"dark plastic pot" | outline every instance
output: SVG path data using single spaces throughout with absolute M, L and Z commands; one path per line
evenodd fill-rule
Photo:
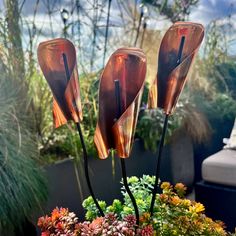
M 45 167 L 47 173 L 49 186 L 49 197 L 45 212 L 46 213 L 50 213 L 56 206 L 69 208 L 69 209 L 77 214 L 80 220 L 83 220 L 84 216 L 84 211 L 82 207 L 82 202 L 89 194 L 83 171 L 82 160 L 80 166 L 78 166 L 78 174 L 79 186 L 76 180 L 77 179 L 73 160 L 68 159 L 61 162 Z M 193 149 L 191 139 L 187 136 L 183 130 L 179 130 L 173 137 L 170 144 L 165 146 L 163 152 L 161 175 L 161 181 L 169 181 L 172 183 L 182 182 L 189 186 L 193 185 L 194 176 Z M 120 183 L 121 178 L 120 161 L 117 157 L 112 158 L 110 157 L 105 160 L 100 160 L 96 158 L 89 158 L 89 166 L 91 181 L 93 188 L 97 198 L 106 201 L 109 205 L 116 198 L 121 199 L 122 197 L 120 191 L 121 184 Z M 154 175 L 155 171 L 156 161 L 157 154 L 144 149 L 142 141 L 136 140 L 133 147 L 131 156 L 126 161 L 127 173 L 128 177 L 133 175 L 141 177 L 143 174 L 150 175 Z

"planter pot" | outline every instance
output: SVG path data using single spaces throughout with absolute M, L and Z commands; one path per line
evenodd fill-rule
M 67 159 L 46 167 L 45 168 L 48 180 L 49 192 L 49 197 L 43 214 L 49 214 L 56 207 L 65 207 L 76 213 L 80 221 L 84 220 L 85 213 L 82 204 L 83 200 L 90 195 L 87 186 L 84 174 L 82 158 L 80 165 L 75 165 L 72 159 Z M 191 140 L 183 130 L 178 130 L 173 136 L 170 143 L 165 146 L 163 150 L 163 154 L 161 166 L 161 180 L 173 183 L 181 182 L 190 187 L 192 186 L 194 178 L 194 170 L 193 149 Z M 89 160 L 89 168 L 91 183 L 97 198 L 105 201 L 110 205 L 115 198 L 122 199 L 120 191 L 121 183 L 120 185 L 121 175 L 120 160 L 116 157 L 112 158 L 110 157 L 105 160 L 101 160 L 91 157 Z M 135 175 L 140 177 L 144 174 L 149 175 L 154 175 L 155 173 L 157 154 L 144 149 L 143 144 L 141 140 L 136 140 L 133 146 L 131 156 L 126 161 L 127 176 Z M 42 215 L 41 212 L 38 217 Z
M 168 181 L 173 184 L 181 182 L 190 187 L 192 186 L 194 179 L 194 169 L 193 148 L 192 141 L 190 137 L 186 133 L 183 129 L 178 129 L 173 135 L 170 141 L 170 143 L 164 146 L 162 155 L 161 170 L 160 177 L 161 181 Z M 152 152 L 144 149 L 144 146 L 141 140 L 137 140 L 134 144 L 131 155 L 127 162 L 128 175 L 131 176 L 132 175 L 141 176 L 144 174 L 155 175 L 157 157 L 157 153 Z
M 84 174 L 82 159 L 77 168 L 78 172 L 76 176 L 75 166 L 73 160 L 68 159 L 46 167 L 45 167 L 48 179 L 49 187 L 49 197 L 46 209 L 46 213 L 51 212 L 56 206 L 61 207 L 67 207 L 76 213 L 80 220 L 83 220 L 84 215 L 84 211 L 82 207 L 82 201 L 91 194 L 89 194 Z M 192 186 L 194 176 L 193 152 L 191 139 L 187 136 L 183 130 L 179 130 L 174 135 L 170 143 L 164 147 L 161 169 L 161 181 L 169 181 L 172 183 L 183 182 L 188 186 Z M 101 160 L 91 157 L 89 160 L 89 167 L 91 183 L 97 198 L 106 201 L 109 205 L 116 198 L 121 199 L 122 197 L 120 191 L 121 184 L 120 183 L 121 178 L 120 161 L 117 157 L 112 158 L 110 157 L 105 160 Z M 133 147 L 131 156 L 126 161 L 127 176 L 135 175 L 140 177 L 144 174 L 150 175 L 154 175 L 155 171 L 157 154 L 144 149 L 142 141 L 136 140 Z

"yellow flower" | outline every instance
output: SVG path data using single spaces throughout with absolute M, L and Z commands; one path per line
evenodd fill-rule
M 188 199 L 183 199 L 181 203 L 181 205 L 188 207 L 191 205 L 191 201 Z
M 220 227 L 219 225 L 215 227 L 216 232 L 220 234 L 221 235 L 226 235 L 225 231 L 224 230 L 221 226 Z
M 170 189 L 171 188 L 171 184 L 168 182 L 164 182 L 161 184 L 161 188 L 164 189 Z
M 196 209 L 196 211 L 197 213 L 205 211 L 205 209 L 204 205 L 200 203 L 196 203 L 195 207 Z
M 205 220 L 207 224 L 211 224 L 213 221 L 211 218 L 207 217 L 206 216 Z
M 204 205 L 200 203 L 195 203 L 195 205 L 191 206 L 189 206 L 189 211 L 192 213 L 199 213 L 204 211 L 205 209 Z

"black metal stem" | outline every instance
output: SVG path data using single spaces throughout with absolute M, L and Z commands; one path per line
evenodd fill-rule
M 181 61 L 183 50 L 184 45 L 185 41 L 185 36 L 183 36 L 182 35 L 181 40 L 178 52 L 177 59 L 177 67 L 181 62 Z
M 89 175 L 88 164 L 88 157 L 86 148 L 82 132 L 80 125 L 80 123 L 76 123 L 77 129 L 79 133 L 80 138 L 83 151 L 84 163 L 84 167 L 85 175 L 88 187 L 89 190 L 94 202 L 96 206 L 99 211 L 100 215 L 104 217 L 104 213 L 101 208 L 96 198 L 92 188 Z
M 107 20 L 106 24 L 105 39 L 104 51 L 103 58 L 103 68 L 105 64 L 105 60 L 107 48 L 108 35 L 109 23 L 110 15 L 111 1 L 113 0 L 109 0 L 108 5 L 108 9 Z
M 141 40 L 140 47 L 141 49 L 143 46 L 144 38 L 146 31 L 147 24 L 145 21 L 143 24 L 143 31 Z
M 81 38 L 81 34 L 80 30 L 81 32 L 80 27 L 80 0 L 76 0 L 76 4 L 77 18 L 77 29 L 78 33 L 77 31 L 78 36 L 78 40 L 79 50 L 81 47 L 81 43 L 80 36 Z
M 166 114 L 163 127 L 161 139 L 159 144 L 157 161 L 156 176 L 154 187 L 152 194 L 152 198 L 150 208 L 150 212 L 151 216 L 153 215 L 154 205 L 157 191 L 158 187 L 158 183 L 160 175 L 161 159 L 163 146 L 168 123 L 169 114 Z M 176 65 L 177 67 L 181 62 L 183 51 L 185 40 L 185 36 L 182 36 L 181 39 L 177 56 Z
M 126 190 L 130 198 L 133 205 L 135 212 L 136 220 L 136 224 L 138 227 L 139 223 L 139 212 L 137 204 L 135 199 L 128 185 L 126 171 L 125 159 L 121 158 L 120 159 L 122 172 L 123 182 Z
M 62 53 L 62 54 L 64 65 L 66 77 L 67 82 L 69 82 L 70 78 L 69 66 L 68 65 L 67 57 L 65 53 Z
M 94 9 L 93 16 L 93 34 L 92 47 L 92 51 L 90 63 L 90 68 L 91 72 L 92 72 L 94 64 L 95 52 L 96 43 L 97 35 L 97 22 L 98 18 L 97 20 L 98 14 L 98 0 L 94 0 L 93 3 L 93 11 Z
M 141 24 L 144 13 L 143 10 L 143 6 L 141 9 L 140 18 L 139 16 L 139 21 L 136 33 L 136 38 L 135 39 L 134 46 L 136 46 L 139 35 Z
M 91 184 L 89 176 L 88 163 L 88 157 L 86 148 L 84 140 L 82 131 L 80 125 L 80 123 L 76 123 L 77 128 L 78 130 L 81 143 L 83 151 L 84 165 L 85 177 L 87 182 L 88 188 L 96 206 L 98 209 L 101 216 L 104 216 L 104 214 L 94 194 Z M 65 70 L 67 82 L 69 82 L 70 78 L 70 74 L 68 64 L 67 58 L 65 53 L 62 54 Z
M 136 217 L 136 224 L 138 227 L 139 223 L 139 213 L 136 201 L 128 185 L 127 178 L 126 167 L 125 163 L 125 159 L 124 158 L 120 158 L 122 173 L 123 180 L 124 186 L 130 198 L 134 208 Z M 119 80 L 115 80 L 115 92 L 117 108 L 117 120 L 120 117 L 121 113 L 120 93 L 120 87 Z
M 165 137 L 166 132 L 167 128 L 169 115 L 167 113 L 165 117 L 162 133 L 161 138 L 161 139 L 159 143 L 158 151 L 157 162 L 156 173 L 156 177 L 154 187 L 152 193 L 152 198 L 150 208 L 150 212 L 151 216 L 153 215 L 154 205 L 157 191 L 158 187 L 158 183 L 160 175 L 161 159 L 162 153 Z

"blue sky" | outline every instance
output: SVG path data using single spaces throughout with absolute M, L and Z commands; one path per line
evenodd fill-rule
M 236 15 L 236 0 L 199 0 L 198 6 L 193 8 L 191 13 L 190 16 L 190 20 L 200 22 L 205 25 L 209 23 L 211 20 L 219 18 L 226 16 L 230 13 L 233 15 Z M 23 14 L 27 17 L 32 15 L 36 0 L 25 0 L 24 6 L 23 9 Z M 75 1 L 71 0 L 57 0 L 55 6 L 55 11 L 60 11 L 61 6 L 65 7 Z M 46 13 L 46 9 L 45 6 L 47 2 L 47 0 L 40 0 L 40 3 L 38 9 L 38 14 L 42 14 Z M 0 0 L 0 10 L 1 8 L 3 13 L 4 11 L 4 0 Z M 84 2 L 82 6 L 88 5 L 87 8 L 91 7 L 88 2 L 93 2 L 91 1 L 87 1 L 83 0 L 80 2 Z M 113 0 L 113 8 L 116 8 L 116 0 Z M 23 1 L 24 0 L 19 0 L 20 5 Z M 54 2 L 54 0 L 50 0 L 49 2 Z M 126 0 L 129 1 L 133 1 L 131 0 Z M 55 15 L 55 12 L 52 14 Z
M 54 34 L 53 38 L 61 36 L 63 25 L 60 13 L 61 8 L 65 8 L 70 11 L 69 6 L 76 2 L 73 0 L 40 0 L 35 23 L 38 30 L 41 29 L 43 34 L 37 38 L 36 47 L 39 42 L 52 37 L 51 31 L 53 30 Z M 200 23 L 206 26 L 213 20 L 231 15 L 231 23 L 236 32 L 236 0 L 199 0 L 198 6 L 192 8 L 192 10 L 188 20 Z M 84 43 L 82 46 L 86 54 L 91 50 L 91 37 L 92 33 L 91 20 L 88 19 L 93 17 L 93 0 L 80 0 L 82 6 L 88 14 L 84 14 L 81 18 L 82 22 L 82 30 L 83 34 L 81 36 Z M 20 4 L 24 1 L 24 6 L 22 10 L 23 22 L 22 27 L 25 33 L 23 36 L 23 45 L 27 47 L 29 39 L 27 37 L 27 25 L 30 25 L 32 21 L 36 0 L 18 0 Z M 121 21 L 118 14 L 120 14 L 117 5 L 117 0 L 112 0 L 111 25 L 116 29 L 120 27 Z M 156 19 L 149 20 L 148 28 L 162 29 L 166 29 L 171 23 L 163 19 L 162 21 L 160 16 L 155 16 Z M 48 13 L 47 15 L 46 2 L 55 3 L 52 14 L 52 21 L 53 23 L 50 28 Z M 101 30 L 105 30 L 105 23 L 107 6 L 105 3 L 103 6 L 103 20 L 98 25 L 102 25 Z M 236 39 L 234 38 L 229 51 L 236 56 Z M 0 0 L 0 10 L 1 8 L 0 17 L 4 12 L 4 0 Z M 103 47 L 104 38 L 102 41 L 97 43 L 97 47 Z M 76 20 L 76 14 L 70 16 L 70 20 Z M 107 0 L 98 0 L 102 4 Z M 125 0 L 130 2 L 134 2 L 134 0 Z M 99 58 L 99 49 L 97 53 Z M 225 23 L 223 19 L 221 23 Z
M 200 0 L 198 6 L 192 10 L 190 17 L 191 20 L 198 21 L 202 22 L 205 25 L 209 23 L 212 20 L 224 17 L 230 14 L 235 16 L 236 12 L 236 0 Z

